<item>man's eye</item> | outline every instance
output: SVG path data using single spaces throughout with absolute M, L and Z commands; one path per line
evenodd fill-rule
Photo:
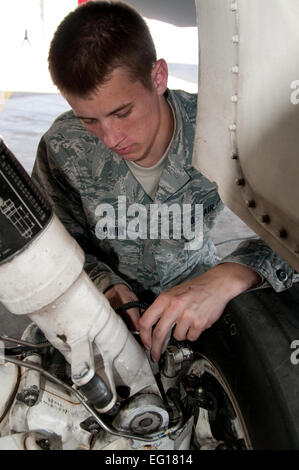
M 91 125 L 95 124 L 96 120 L 92 119 L 81 119 L 82 123 L 85 125 Z
M 120 113 L 116 114 L 116 117 L 120 119 L 124 118 L 130 115 L 131 111 L 131 109 L 127 110 L 126 112 L 122 113 Z

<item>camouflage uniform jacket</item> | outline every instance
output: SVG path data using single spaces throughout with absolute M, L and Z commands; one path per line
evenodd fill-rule
M 160 179 L 154 201 L 147 195 L 124 161 L 84 128 L 79 119 L 75 117 L 72 111 L 66 112 L 57 118 L 47 133 L 41 139 L 33 172 L 33 176 L 44 190 L 54 207 L 56 213 L 71 234 L 75 237 L 86 253 L 86 263 L 85 268 L 91 278 L 102 292 L 119 282 L 125 282 L 137 293 L 148 291 L 157 294 L 192 277 L 199 275 L 220 261 L 210 235 L 210 231 L 223 206 L 215 186 L 191 165 L 196 117 L 197 96 L 180 91 L 167 91 L 167 97 L 176 115 L 176 127 L 172 142 L 168 150 L 168 157 Z M 192 250 L 183 249 L 187 240 L 183 237 L 179 239 L 120 239 L 117 224 L 113 234 L 107 232 L 107 239 L 101 239 L 95 234 L 98 220 L 99 205 L 105 203 L 117 208 L 119 195 L 125 197 L 127 208 L 135 202 L 149 209 L 149 204 L 188 204 L 193 208 L 198 204 L 203 204 L 203 243 L 200 249 Z M 294 274 L 293 269 L 287 264 L 262 241 L 257 239 L 244 242 L 220 262 L 234 262 L 249 266 L 258 272 L 263 278 L 263 285 L 271 285 L 277 292 L 292 286 Z M 190 213 L 191 221 L 194 224 L 194 214 Z

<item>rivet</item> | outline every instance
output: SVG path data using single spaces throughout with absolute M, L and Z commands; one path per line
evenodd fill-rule
M 234 65 L 232 68 L 232 72 L 235 73 L 239 73 L 239 66 L 238 65 Z
M 236 124 L 232 124 L 229 126 L 229 130 L 232 131 L 236 131 L 237 127 Z
M 239 186 L 244 186 L 245 184 L 245 179 L 243 178 L 240 178 L 236 179 L 236 184 Z
M 255 208 L 256 206 L 256 202 L 253 200 L 250 200 L 246 201 L 247 206 L 250 208 Z
M 280 229 L 279 232 L 279 237 L 282 238 L 286 238 L 287 236 L 287 231 L 284 229 Z
M 232 97 L 231 95 L 231 101 L 235 103 L 239 102 L 238 101 L 238 96 L 237 95 L 233 95 Z
M 234 35 L 233 37 L 232 35 L 232 42 L 235 44 L 239 43 L 239 36 L 238 35 Z
M 263 223 L 268 223 L 270 222 L 270 218 L 268 214 L 263 214 L 265 215 L 262 215 L 261 219 Z
M 235 2 L 231 4 L 231 9 L 232 11 L 236 11 L 237 9 L 237 3 Z

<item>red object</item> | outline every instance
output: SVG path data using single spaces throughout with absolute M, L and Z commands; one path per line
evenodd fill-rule
M 89 0 L 78 0 L 78 5 L 79 5 L 88 1 Z

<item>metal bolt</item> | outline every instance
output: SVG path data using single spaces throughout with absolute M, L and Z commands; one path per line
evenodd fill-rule
M 256 206 L 256 202 L 253 200 L 250 200 L 246 201 L 247 206 L 250 208 L 255 208 Z
M 85 430 L 89 432 L 94 435 L 98 433 L 100 430 L 101 429 L 99 424 L 91 417 L 89 417 L 84 421 L 80 423 L 80 427 Z
M 150 418 L 146 418 L 142 419 L 139 423 L 139 425 L 143 427 L 147 427 L 151 425 L 153 422 L 154 421 Z
M 268 214 L 263 214 L 265 215 L 262 215 L 261 219 L 263 223 L 268 223 L 270 222 L 270 218 Z
M 17 394 L 17 400 L 22 402 L 26 404 L 27 406 L 31 407 L 35 405 L 39 397 L 39 391 L 37 387 L 33 386 L 28 389 L 25 389 L 21 391 L 21 392 Z
M 94 424 L 90 425 L 89 430 L 90 433 L 94 435 L 98 433 L 100 430 L 100 426 L 96 423 L 92 423 Z
M 287 231 L 285 229 L 281 229 L 279 232 L 279 237 L 282 238 L 286 238 L 287 236 Z
M 30 393 L 24 397 L 24 402 L 27 406 L 31 407 L 35 405 L 37 401 L 38 397 L 38 395 Z

